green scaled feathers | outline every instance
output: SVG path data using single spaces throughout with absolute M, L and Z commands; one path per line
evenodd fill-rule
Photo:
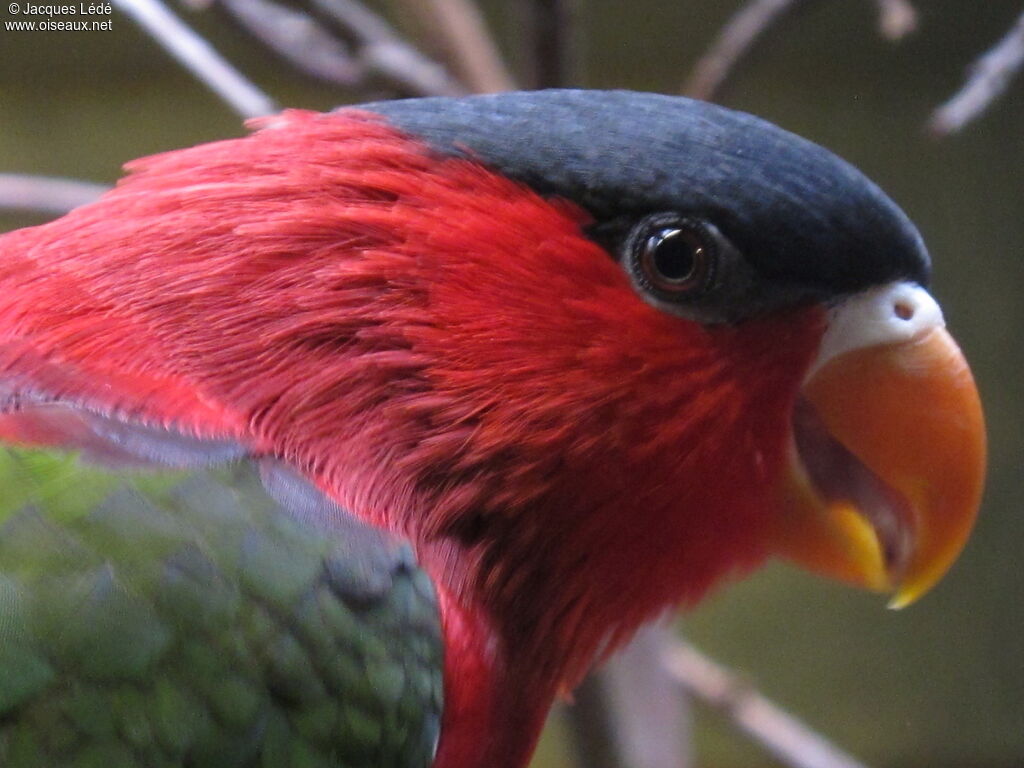
M 407 548 L 351 520 L 345 527 L 322 529 L 297 521 L 270 498 L 250 466 L 188 474 L 123 476 L 81 469 L 73 459 L 14 451 L 0 460 L 4 499 L 0 512 L 0 764 L 6 768 L 250 768 L 371 768 L 429 766 L 435 748 L 441 708 L 442 648 L 437 606 L 431 585 Z

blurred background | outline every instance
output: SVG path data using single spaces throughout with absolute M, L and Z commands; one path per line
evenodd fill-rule
M 955 135 L 937 139 L 924 128 L 932 111 L 960 88 L 969 64 L 1006 34 L 1022 10 L 1020 0 L 919 0 L 916 29 L 895 42 L 879 33 L 878 2 L 842 0 L 804 1 L 774 23 L 713 97 L 722 103 L 758 114 L 837 151 L 881 184 L 918 223 L 935 259 L 935 293 L 976 374 L 988 415 L 991 459 L 988 489 L 977 530 L 960 562 L 934 592 L 907 611 L 887 611 L 882 598 L 823 583 L 779 565 L 723 590 L 679 623 L 688 640 L 815 729 L 869 765 L 914 768 L 1024 766 L 1024 516 L 1020 513 L 1024 459 L 1024 344 L 1019 340 L 1024 314 L 1024 80 L 1014 83 L 980 118 Z M 112 183 L 122 162 L 134 157 L 242 133 L 241 118 L 179 65 L 116 7 L 109 32 L 0 31 L 0 173 L 38 174 Z M 722 0 L 576 0 L 562 28 L 567 41 L 541 31 L 565 53 L 555 72 L 539 71 L 537 32 L 514 0 L 482 0 L 484 19 L 519 84 L 557 80 L 571 85 L 680 92 L 695 63 L 742 3 Z M 170 7 L 280 105 L 320 109 L 400 92 L 388 78 L 371 78 L 346 89 L 300 74 L 245 33 L 215 2 Z M 694 709 L 695 764 L 709 768 L 779 765 L 732 729 L 727 717 L 697 705 Z M 577 765 L 563 710 L 554 716 L 534 764 L 539 768 Z M 430 29 L 411 19 L 399 2 L 366 2 L 432 57 Z M 0 231 L 41 221 L 41 214 L 0 211 Z M 0 24 L 13 19 L 6 4 L 0 11 Z

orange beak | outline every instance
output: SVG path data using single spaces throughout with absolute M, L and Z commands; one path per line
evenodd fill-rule
M 815 368 L 805 384 L 794 418 L 794 431 L 789 472 L 783 487 L 785 510 L 775 540 L 776 552 L 810 569 L 860 586 L 894 593 L 889 607 L 904 607 L 923 595 L 944 575 L 964 547 L 975 520 L 983 489 L 986 450 L 983 417 L 979 397 L 966 361 L 943 325 L 938 307 L 923 289 L 903 287 L 894 304 L 891 293 L 871 301 L 875 324 L 864 342 L 838 343 L 838 351 Z M 879 320 L 895 329 L 888 340 Z

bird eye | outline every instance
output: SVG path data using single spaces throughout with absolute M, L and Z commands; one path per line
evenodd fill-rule
M 627 257 L 629 270 L 638 286 L 658 298 L 671 301 L 699 293 L 708 286 L 713 277 L 715 262 L 718 255 L 717 231 L 703 222 L 668 214 L 653 217 L 637 226 L 629 243 Z

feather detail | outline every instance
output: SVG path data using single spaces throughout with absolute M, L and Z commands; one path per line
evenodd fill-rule
M 81 404 L 103 415 L 132 413 L 142 424 L 176 425 L 187 434 L 237 442 L 291 465 L 355 516 L 410 538 L 445 601 L 447 642 L 473 651 L 449 663 L 446 686 L 473 692 L 453 713 L 483 707 L 493 730 L 480 735 L 474 718 L 446 719 L 439 768 L 519 765 L 557 689 L 572 686 L 599 655 L 624 642 L 640 623 L 673 603 L 696 600 L 714 581 L 758 564 L 767 520 L 763 502 L 783 457 L 792 401 L 821 333 L 821 310 L 805 307 L 733 327 L 708 328 L 658 311 L 641 300 L 614 259 L 583 234 L 589 217 L 569 202 L 550 200 L 472 160 L 440 156 L 370 113 L 347 110 L 325 116 L 296 110 L 255 124 L 257 134 L 139 160 L 113 192 L 56 222 L 0 238 L 0 379 Z

